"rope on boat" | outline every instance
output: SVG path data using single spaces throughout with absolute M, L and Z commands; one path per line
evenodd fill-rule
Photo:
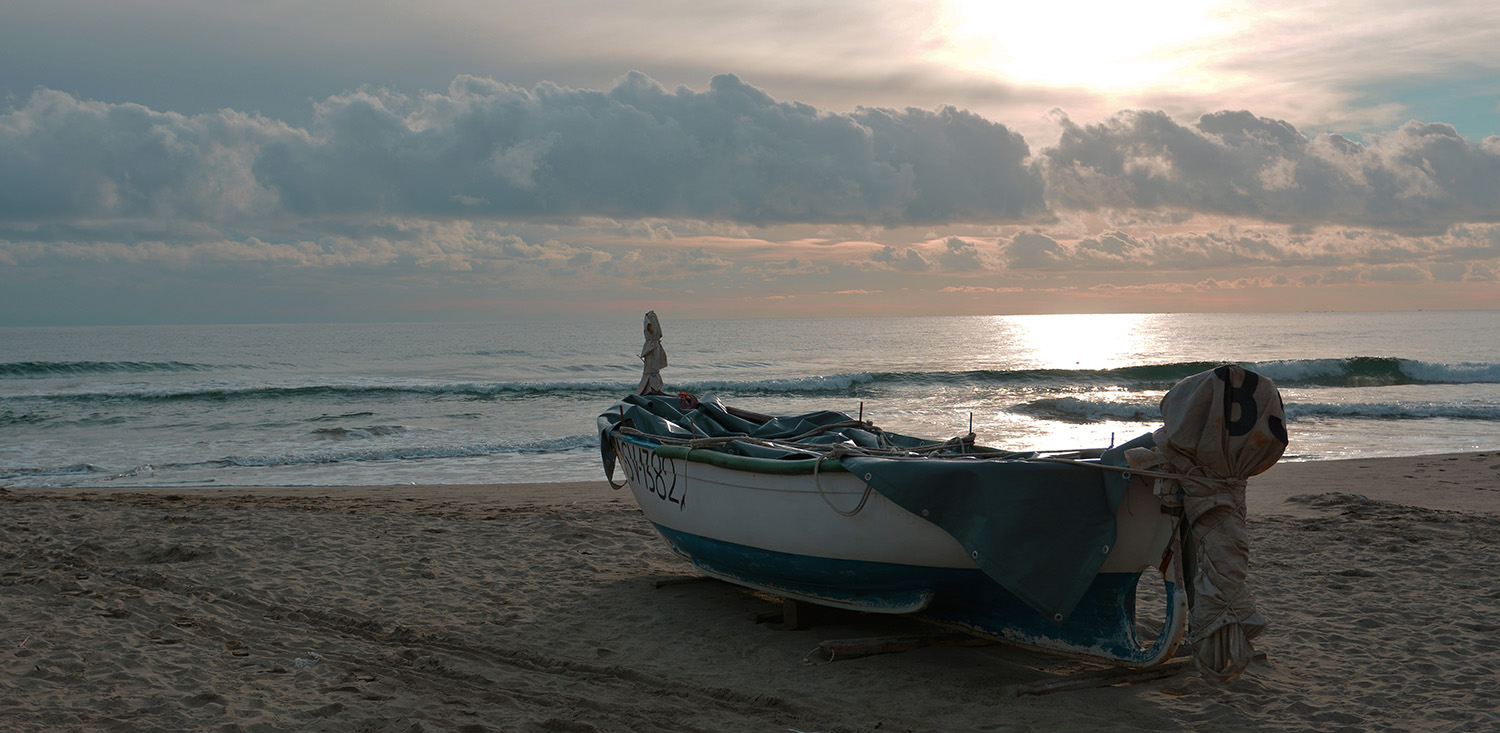
M 824 459 L 819 457 L 814 463 L 813 472 L 814 483 L 820 497 L 834 512 L 846 517 L 852 517 L 860 513 L 865 506 L 873 490 L 872 486 L 867 482 L 860 500 L 854 509 L 846 512 L 833 504 L 824 491 L 819 478 L 819 469 Z M 851 452 L 844 450 L 844 446 L 835 446 L 828 457 L 836 459 L 843 455 L 847 455 Z
M 1095 462 L 1090 462 L 1058 457 L 1039 457 L 1031 460 L 1087 466 L 1103 470 L 1113 471 L 1132 476 L 1141 476 L 1167 480 L 1188 481 L 1210 486 L 1227 487 L 1242 487 L 1246 485 L 1246 479 L 1220 477 L 1197 472 L 1207 469 L 1196 465 L 1186 473 L 1178 473 L 1148 469 L 1138 469 L 1125 466 L 1116 466 Z
M 880 457 L 895 459 L 959 458 L 985 460 L 1009 460 L 1028 455 L 1020 452 L 1004 452 L 992 454 L 968 453 L 941 456 L 933 455 L 946 450 L 963 448 L 969 444 L 964 437 L 955 437 L 945 441 L 933 442 L 907 448 L 880 448 L 843 444 L 804 443 L 800 440 L 831 429 L 857 426 L 869 429 L 868 423 L 852 422 L 827 426 L 785 440 L 770 440 L 741 435 L 697 438 L 682 438 L 644 432 L 629 426 L 620 426 L 615 429 L 622 433 L 665 444 L 687 447 L 692 449 L 720 447 L 736 441 L 776 449 L 790 449 L 806 453 L 819 460 L 836 459 L 844 455 Z M 1202 468 L 1196 466 L 1186 474 L 1113 465 L 1058 456 L 1043 456 L 1022 458 L 1031 461 L 1071 464 L 1131 475 L 1171 480 L 1185 480 L 1212 486 L 1231 486 L 1244 481 L 1197 473 Z
M 943 441 L 937 441 L 907 448 L 858 446 L 847 443 L 834 444 L 806 443 L 799 441 L 826 431 L 847 427 L 859 427 L 879 434 L 879 429 L 866 422 L 850 421 L 821 427 L 786 440 L 768 440 L 744 435 L 694 438 L 683 438 L 643 432 L 630 426 L 617 426 L 618 432 L 664 444 L 687 447 L 691 449 L 720 447 L 733 442 L 741 442 L 769 448 L 800 451 L 819 461 L 814 468 L 815 480 L 822 460 L 836 459 L 842 456 L 867 456 L 901 460 L 944 458 L 979 460 L 1009 460 L 1028 455 L 1020 452 L 1002 452 L 993 454 L 971 453 L 935 455 L 948 450 L 961 449 L 969 445 L 965 437 L 956 437 Z M 1033 456 L 1023 460 L 1069 464 L 1125 474 L 1167 480 L 1190 481 L 1204 485 L 1228 487 L 1244 483 L 1241 479 L 1225 478 L 1199 473 L 1202 469 L 1196 466 L 1186 474 L 1113 465 L 1058 456 Z M 868 498 L 868 492 L 860 504 L 861 509 Z
M 932 442 L 904 448 L 895 446 L 885 447 L 860 446 L 847 443 L 833 444 L 800 442 L 805 439 L 827 431 L 849 427 L 859 427 L 879 434 L 879 429 L 867 423 L 850 421 L 823 426 L 791 438 L 771 440 L 745 435 L 689 438 L 648 433 L 630 426 L 618 426 L 614 429 L 623 434 L 642 438 L 655 442 L 694 449 L 719 447 L 736 442 L 783 450 L 789 449 L 810 454 L 809 457 L 836 458 L 840 455 L 861 455 L 897 458 L 920 458 L 949 449 L 961 449 L 971 444 L 967 437 L 955 437 L 944 441 Z M 1006 458 L 1021 455 L 1014 453 L 998 453 L 993 455 L 979 454 L 962 454 L 968 457 L 993 458 Z

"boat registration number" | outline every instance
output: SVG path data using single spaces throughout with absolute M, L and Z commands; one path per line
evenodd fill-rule
M 632 484 L 663 501 L 677 505 L 680 510 L 685 508 L 686 485 L 679 486 L 678 476 L 674 459 L 663 457 L 650 450 L 622 441 L 616 441 L 616 452 L 627 477 Z

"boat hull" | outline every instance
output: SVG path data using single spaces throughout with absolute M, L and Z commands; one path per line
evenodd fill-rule
M 1161 636 L 1149 644 L 1136 633 L 1136 586 L 1144 569 L 1160 564 L 1174 527 L 1144 483 L 1133 482 L 1116 516 L 1116 540 L 1098 574 L 1071 614 L 1047 618 L 984 574 L 958 541 L 939 527 L 887 500 L 857 477 L 840 470 L 786 471 L 786 462 L 759 462 L 764 471 L 746 470 L 695 460 L 691 452 L 659 450 L 653 442 L 613 434 L 609 436 L 637 503 L 668 544 L 706 575 L 787 598 L 867 612 L 915 614 L 992 638 L 1060 653 L 1133 666 L 1148 666 L 1167 659 L 1180 641 L 1186 612 L 1185 596 L 1175 582 L 1165 581 L 1167 607 Z

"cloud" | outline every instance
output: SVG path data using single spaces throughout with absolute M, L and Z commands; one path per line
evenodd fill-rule
M 966 286 L 947 286 L 940 289 L 939 292 L 946 293 L 981 294 L 1005 294 L 1026 292 L 1026 289 L 1018 286 L 996 287 L 964 285 Z
M 878 264 L 897 271 L 914 272 L 920 272 L 933 269 L 934 263 L 915 248 L 911 247 L 896 247 L 887 245 L 871 254 L 870 260 Z
M 1029 293 L 1059 282 L 1072 289 L 1107 279 L 1124 286 L 1193 292 L 1197 282 L 1233 283 L 1427 286 L 1433 292 L 1456 282 L 1476 294 L 1500 269 L 1500 138 L 1469 142 L 1447 126 L 1412 124 L 1360 144 L 1333 134 L 1309 138 L 1289 124 L 1238 112 L 1216 113 L 1184 126 L 1160 113 L 1126 113 L 1098 126 L 1071 124 L 1058 145 L 1029 158 L 1026 143 L 1005 127 L 948 107 L 930 111 L 862 108 L 843 115 L 778 100 L 732 76 L 719 76 L 705 92 L 665 88 L 635 73 L 606 91 L 579 91 L 542 83 L 531 90 L 460 76 L 444 91 L 409 97 L 371 88 L 325 98 L 306 129 L 231 110 L 192 115 L 86 100 L 43 88 L 0 119 L 0 291 L 41 278 L 109 283 L 126 269 L 191 288 L 201 281 L 252 283 L 379 282 L 401 291 L 464 289 L 512 298 L 680 297 L 685 293 L 745 293 L 776 279 L 784 294 L 933 293 Z
M 17 221 L 73 217 L 182 217 L 211 220 L 291 214 L 304 217 L 386 214 L 435 218 L 556 219 L 582 217 L 726 220 L 752 224 L 837 222 L 881 225 L 1026 218 L 1043 211 L 1041 178 L 1024 164 L 1029 152 L 1020 136 L 993 122 L 949 107 L 935 111 L 870 109 L 834 115 L 803 104 L 780 102 L 729 74 L 713 78 L 708 91 L 666 90 L 642 74 L 629 74 L 608 92 L 567 89 L 544 83 L 530 91 L 471 76 L 459 76 L 446 91 L 409 97 L 369 88 L 319 101 L 314 124 L 306 130 L 230 111 L 193 116 L 156 112 L 137 105 L 83 101 L 61 92 L 42 90 L 0 120 L 0 217 Z
M 1353 229 L 1324 229 L 1308 232 L 1271 227 L 1260 229 L 1225 228 L 1209 232 L 1130 233 L 1116 229 L 1063 242 L 1041 233 L 1022 231 L 999 243 L 999 263 L 1009 270 L 1078 271 L 1188 271 L 1220 268 L 1312 266 L 1337 267 L 1357 265 L 1380 266 L 1419 263 L 1455 263 L 1500 258 L 1500 226 L 1475 226 L 1455 227 L 1445 234 L 1427 237 L 1405 237 L 1388 232 Z
M 284 206 L 304 216 L 392 210 L 424 216 L 462 215 L 507 218 L 563 218 L 586 215 L 619 218 L 678 217 L 766 224 L 796 222 L 925 223 L 960 219 L 1025 218 L 1042 210 L 1041 178 L 1023 165 L 1029 151 L 1022 138 L 999 125 L 951 108 L 936 111 L 865 109 L 846 115 L 825 113 L 807 105 L 780 102 L 729 74 L 714 77 L 707 92 L 665 88 L 634 72 L 607 92 L 571 90 L 544 83 L 529 91 L 474 77 L 459 76 L 445 94 L 427 94 L 415 99 L 363 91 L 322 101 L 313 133 L 303 139 L 274 142 L 255 161 L 256 179 L 279 192 Z M 455 195 L 480 204 L 454 208 Z
M 1432 278 L 1426 269 L 1413 264 L 1402 264 L 1368 269 L 1366 276 L 1371 282 L 1424 282 Z
M 951 271 L 971 271 L 991 269 L 996 262 L 992 252 L 983 251 L 974 243 L 953 235 L 944 240 L 942 249 L 938 251 L 936 258 L 941 265 Z
M 136 104 L 111 104 L 80 100 L 61 92 L 40 89 L 19 109 L 0 115 L 0 220 L 42 220 L 117 217 L 180 217 L 202 220 L 226 220 L 273 213 L 277 197 L 252 174 L 253 159 L 268 145 L 302 139 L 304 134 L 278 122 L 229 110 L 190 117 L 153 111 Z
M 1500 136 L 1472 143 L 1447 125 L 1412 123 L 1362 144 L 1332 133 L 1309 138 L 1288 123 L 1240 112 L 1216 112 L 1182 125 L 1161 112 L 1126 112 L 1100 124 L 1080 125 L 1060 116 L 1061 140 L 1032 157 L 1024 139 L 1004 126 L 947 106 L 936 110 L 861 108 L 843 115 L 777 99 L 729 74 L 714 77 L 707 91 L 669 90 L 634 72 L 606 91 L 575 90 L 544 83 L 528 90 L 473 76 L 458 76 L 445 91 L 408 96 L 367 88 L 323 99 L 308 129 L 230 110 L 188 116 L 134 105 L 88 101 L 45 88 L 0 118 L 0 222 L 174 219 L 230 224 L 288 217 L 319 219 L 381 215 L 435 219 L 677 221 L 727 222 L 738 225 L 837 224 L 884 227 L 953 223 L 1046 222 L 1055 212 L 1106 212 L 1114 221 L 1163 222 L 1210 214 L 1300 226 L 1343 225 L 1430 236 L 1456 225 L 1500 222 Z M 1127 258 L 1128 241 L 1100 242 L 1100 254 Z M 1045 251 L 1017 252 L 1025 262 L 1050 257 Z
M 1362 226 L 1429 235 L 1456 224 L 1500 221 L 1500 136 L 1472 143 L 1446 124 L 1408 123 L 1389 136 L 1374 136 L 1364 145 L 1335 134 L 1322 134 L 1310 139 L 1285 122 L 1228 111 L 1201 116 L 1192 126 L 1178 124 L 1162 112 L 1123 112 L 1101 124 L 1079 125 L 1061 117 L 1064 132 L 1058 144 L 1040 153 L 1050 203 L 1060 208 L 1091 210 L 1120 209 L 1174 209 L 1302 225 L 1332 224 Z
M 1001 248 L 1011 268 L 1018 269 L 1049 269 L 1062 266 L 1070 257 L 1070 253 L 1060 243 L 1048 236 L 1031 232 L 1021 232 L 1012 237 L 1010 242 Z

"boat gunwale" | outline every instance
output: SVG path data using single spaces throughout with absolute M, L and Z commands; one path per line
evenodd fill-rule
M 622 433 L 612 427 L 608 432 L 615 439 L 649 450 L 662 457 L 710 465 L 725 469 L 773 475 L 810 475 L 816 473 L 850 473 L 838 458 L 770 458 L 738 455 L 712 449 L 662 443 Z M 919 460 L 1001 460 L 1026 461 L 1026 457 L 990 448 L 997 454 L 982 453 L 954 456 L 922 456 Z M 1085 464 L 1098 462 L 1085 459 L 1077 462 Z

